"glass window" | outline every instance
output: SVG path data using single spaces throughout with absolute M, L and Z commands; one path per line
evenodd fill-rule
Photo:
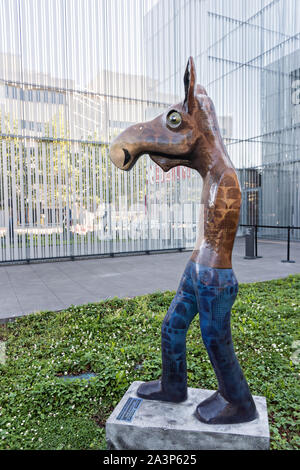
M 48 91 L 44 91 L 44 102 L 47 103 L 48 101 Z
M 33 92 L 32 90 L 28 90 L 27 93 L 27 97 L 28 101 L 33 101 Z
M 12 91 L 12 97 L 13 99 L 17 99 L 17 88 L 15 87 L 10 87 Z
M 52 104 L 55 104 L 56 102 L 56 93 L 54 92 L 52 92 L 51 99 Z

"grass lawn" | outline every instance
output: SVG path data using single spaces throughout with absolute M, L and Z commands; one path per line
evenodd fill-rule
M 44 312 L 27 316 L 0 328 L 0 340 L 6 340 L 6 363 L 0 366 L 0 449 L 105 449 L 105 421 L 132 381 L 157 379 L 160 375 L 161 362 L 160 351 L 160 326 L 175 293 L 165 292 L 128 299 L 118 299 L 77 307 L 73 306 L 61 312 Z M 294 341 L 299 340 L 300 312 L 300 274 L 282 280 L 242 285 L 232 311 L 232 329 L 236 352 L 254 395 L 262 395 L 267 397 L 272 449 L 295 449 L 300 447 L 299 426 L 299 373 Z M 202 343 L 199 324 L 195 319 L 187 335 L 187 353 L 189 386 L 216 389 L 217 383 L 205 349 Z M 58 377 L 68 373 L 77 374 L 84 371 L 94 371 L 98 376 L 89 380 L 65 381 Z

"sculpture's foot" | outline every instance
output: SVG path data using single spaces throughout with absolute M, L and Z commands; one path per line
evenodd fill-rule
M 144 383 L 140 385 L 137 391 L 137 395 L 141 398 L 152 400 L 158 400 L 172 402 L 176 403 L 184 401 L 187 399 L 187 390 L 183 393 L 167 392 L 163 390 L 162 385 L 160 380 L 155 380 L 157 381 L 152 381 Z
M 196 409 L 196 416 L 201 421 L 208 424 L 231 424 L 247 422 L 251 421 L 257 418 L 258 414 L 252 398 L 247 401 L 244 405 L 233 404 L 224 399 L 218 390 L 217 392 L 199 404 Z

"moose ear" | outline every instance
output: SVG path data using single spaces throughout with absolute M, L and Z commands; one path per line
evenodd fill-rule
M 184 76 L 185 96 L 184 102 L 184 106 L 187 112 L 191 114 L 195 105 L 195 93 L 196 77 L 196 73 L 194 61 L 192 57 L 189 57 Z

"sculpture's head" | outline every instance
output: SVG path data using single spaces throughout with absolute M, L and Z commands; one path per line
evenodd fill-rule
M 185 97 L 183 102 L 172 106 L 164 113 L 150 121 L 133 125 L 122 132 L 112 143 L 110 147 L 110 158 L 117 167 L 123 170 L 130 170 L 134 165 L 139 157 L 144 154 L 149 154 L 152 160 L 160 166 L 165 172 L 176 166 L 182 165 L 198 169 L 201 174 L 205 174 L 212 163 L 213 154 L 216 146 L 223 146 L 212 101 L 207 95 L 205 89 L 199 85 L 196 86 L 196 73 L 193 58 L 189 57 L 184 77 Z

